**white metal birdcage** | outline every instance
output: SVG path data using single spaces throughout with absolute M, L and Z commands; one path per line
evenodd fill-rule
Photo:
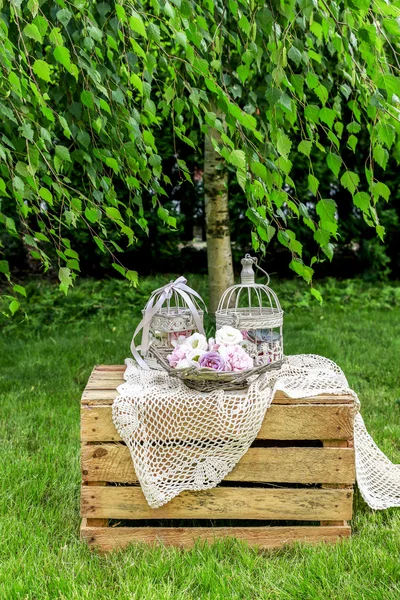
M 241 283 L 228 288 L 221 297 L 216 313 L 216 330 L 227 324 L 238 329 L 242 332 L 246 345 L 246 350 L 254 359 L 256 365 L 274 362 L 283 359 L 283 311 L 276 293 L 268 286 L 270 279 L 268 274 L 257 265 L 257 259 L 247 254 L 242 260 Z M 267 284 L 256 283 L 253 265 L 265 274 L 267 278 Z
M 162 354 L 170 353 L 175 342 L 182 336 L 187 337 L 197 330 L 204 335 L 203 320 L 204 313 L 200 306 L 200 302 L 205 304 L 200 295 L 187 285 L 184 276 L 179 278 L 160 288 L 154 290 L 142 312 L 143 317 L 135 331 L 131 345 L 132 354 L 139 365 L 143 368 L 159 368 L 158 364 L 152 354 L 152 347 L 156 346 Z M 135 347 L 135 339 L 141 330 L 142 334 L 140 346 Z

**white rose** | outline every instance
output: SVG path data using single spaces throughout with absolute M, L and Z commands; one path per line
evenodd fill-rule
M 187 368 L 193 366 L 191 362 L 188 358 L 183 358 L 185 359 L 182 359 L 177 363 L 175 368 L 178 369 L 182 369 Z
M 197 332 L 196 332 L 186 339 L 183 344 L 184 346 L 189 347 L 193 350 L 203 351 L 207 351 L 208 349 L 208 344 L 207 340 L 205 336 Z
M 201 356 L 207 353 L 205 352 L 208 352 L 204 350 L 200 350 L 196 349 L 197 350 L 189 350 L 186 355 L 187 360 L 191 363 L 192 366 L 198 366 L 198 362 Z
M 216 343 L 218 344 L 227 346 L 239 344 L 243 339 L 242 333 L 237 329 L 228 325 L 225 325 L 216 332 Z

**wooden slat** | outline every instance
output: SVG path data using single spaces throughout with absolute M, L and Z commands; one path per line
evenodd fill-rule
M 294 405 L 307 403 L 314 404 L 354 404 L 354 399 L 349 395 L 328 395 L 330 394 L 321 395 L 310 398 L 290 398 L 283 393 L 284 392 L 277 391 L 272 402 L 275 404 Z M 111 405 L 113 401 L 118 394 L 116 389 L 90 389 L 86 388 L 82 395 L 81 401 L 82 405 Z
M 354 457 L 354 449 L 292 447 L 276 448 L 256 448 L 249 449 L 236 466 L 224 479 L 228 481 L 278 483 L 297 483 L 306 484 L 310 483 L 353 484 L 355 476 Z M 137 479 L 133 466 L 129 450 L 125 445 L 109 443 L 96 445 L 83 445 L 81 464 L 83 481 L 95 481 L 102 480 L 110 482 L 137 483 Z M 165 457 L 170 454 L 169 447 L 165 447 Z M 160 447 L 156 447 L 156 452 L 160 454 Z M 199 447 L 199 453 L 203 452 Z M 151 448 L 149 457 L 151 460 Z
M 352 513 L 352 490 L 293 489 L 237 488 L 222 487 L 198 492 L 183 492 L 165 505 L 155 510 L 149 507 L 140 488 L 126 486 L 96 487 L 81 486 L 81 517 L 93 518 L 130 519 L 256 519 L 279 520 L 350 520 Z
M 90 527 L 108 527 L 108 519 L 100 518 L 101 519 L 95 518 L 88 518 L 90 519 L 86 519 L 86 525 Z M 107 485 L 106 481 L 101 481 L 95 480 L 97 481 L 87 481 L 83 484 L 90 486 L 103 486 Z
M 350 439 L 353 435 L 353 407 L 349 405 L 338 405 L 334 406 L 324 405 L 272 405 L 267 411 L 261 428 L 256 439 L 305 440 Z M 110 406 L 84 406 L 81 410 L 81 440 L 85 442 L 108 441 L 120 441 L 121 439 L 112 421 Z
M 97 374 L 99 372 L 113 372 L 111 373 L 120 372 L 124 373 L 126 369 L 126 365 L 96 365 L 94 368 L 93 372 Z
M 102 551 L 109 551 L 124 547 L 133 542 L 139 542 L 151 544 L 160 544 L 189 548 L 193 546 L 196 541 L 206 541 L 211 543 L 221 538 L 235 538 L 243 540 L 261 549 L 274 549 L 298 541 L 314 544 L 323 542 L 332 543 L 336 542 L 340 539 L 350 537 L 351 530 L 349 526 L 333 527 L 302 526 L 284 527 L 217 527 L 213 528 L 199 527 L 188 528 L 144 527 L 118 527 L 105 529 L 88 527 L 83 523 L 81 529 L 81 537 L 86 540 L 91 547 L 95 547 Z

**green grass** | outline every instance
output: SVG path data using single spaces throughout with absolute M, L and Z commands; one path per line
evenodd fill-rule
M 145 281 L 143 291 L 134 292 L 114 283 L 82 282 L 63 303 L 47 285 L 32 293 L 32 321 L 17 326 L 12 323 L 4 327 L 0 340 L 0 388 L 1 392 L 0 431 L 0 600 L 30 599 L 125 600 L 137 599 L 186 600 L 209 599 L 394 600 L 400 597 L 400 509 L 372 512 L 356 494 L 353 538 L 333 546 L 310 547 L 302 544 L 275 552 L 259 553 L 236 541 L 218 542 L 211 546 L 199 545 L 190 551 L 136 545 L 122 552 L 102 556 L 90 552 L 79 539 L 79 419 L 80 395 L 94 363 L 121 363 L 128 354 L 131 335 L 138 318 L 138 309 L 155 281 Z M 370 432 L 385 453 L 395 462 L 400 462 L 400 382 L 400 308 L 381 308 L 382 288 L 352 284 L 358 299 L 349 298 L 343 290 L 348 284 L 330 284 L 325 285 L 327 299 L 323 307 L 304 299 L 292 283 L 280 286 L 285 310 L 285 341 L 287 353 L 318 353 L 337 361 L 347 374 L 350 384 L 360 395 L 363 416 Z

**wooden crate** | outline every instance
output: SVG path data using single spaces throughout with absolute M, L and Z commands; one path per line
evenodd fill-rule
M 123 383 L 124 366 L 101 365 L 94 368 L 81 399 L 82 484 L 81 495 L 81 535 L 90 545 L 105 551 L 122 547 L 133 541 L 158 542 L 185 547 L 191 547 L 196 539 L 207 540 L 229 536 L 243 539 L 261 548 L 274 548 L 296 540 L 332 542 L 351 534 L 352 501 L 355 473 L 353 439 L 354 402 L 351 396 L 321 395 L 315 398 L 291 399 L 281 393 L 276 394 L 254 444 L 222 483 L 214 489 L 197 492 L 184 492 L 161 508 L 153 509 L 148 506 L 137 480 L 128 449 L 121 440 L 112 422 L 111 405 L 117 394 L 116 387 Z M 130 521 L 129 526 L 118 526 L 118 521 Z M 200 520 L 200 526 L 193 526 L 193 520 Z M 235 520 L 234 524 L 224 524 L 225 520 Z

